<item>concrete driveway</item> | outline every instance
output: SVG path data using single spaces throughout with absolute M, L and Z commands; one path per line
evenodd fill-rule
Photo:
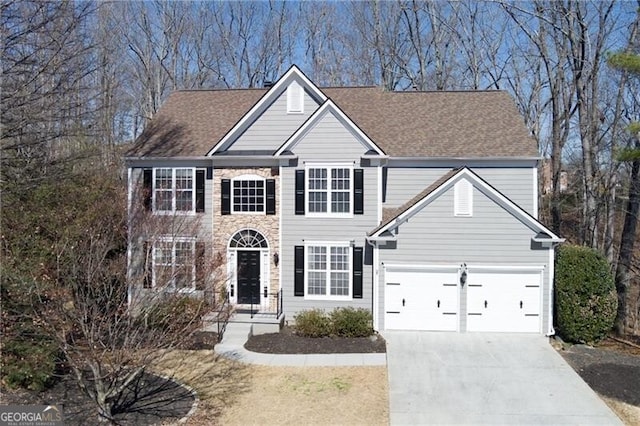
M 547 338 L 540 335 L 516 334 L 412 332 L 383 332 L 387 343 L 387 355 L 390 390 L 390 421 L 392 425 L 441 424 L 577 424 L 622 425 L 621 421 L 572 369 L 550 345 Z

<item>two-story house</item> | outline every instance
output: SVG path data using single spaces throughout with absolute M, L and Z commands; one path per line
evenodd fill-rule
M 288 321 L 303 309 L 351 306 L 371 310 L 376 330 L 389 329 L 552 333 L 554 247 L 562 240 L 538 221 L 538 152 L 511 97 L 503 91 L 429 92 L 389 92 L 377 87 L 319 88 L 294 66 L 270 87 L 262 89 L 177 91 L 172 93 L 128 155 L 130 206 L 143 205 L 151 218 L 180 218 L 182 222 L 168 233 L 152 238 L 144 231 L 131 238 L 129 272 L 132 278 L 147 270 L 146 279 L 131 283 L 153 291 L 155 278 L 173 273 L 176 290 L 199 292 L 199 267 L 201 257 L 219 258 L 224 265 L 224 288 L 232 303 L 241 307 L 252 303 L 265 313 L 282 309 Z

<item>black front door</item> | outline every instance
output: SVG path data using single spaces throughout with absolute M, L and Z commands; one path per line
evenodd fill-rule
M 260 304 L 260 251 L 237 251 L 237 273 L 238 293 L 237 304 Z

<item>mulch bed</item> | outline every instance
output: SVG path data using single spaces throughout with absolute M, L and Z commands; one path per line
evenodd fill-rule
M 183 417 L 189 412 L 195 400 L 193 394 L 187 389 L 173 381 L 150 374 L 144 374 L 138 381 L 129 387 L 129 391 L 120 402 L 120 413 L 115 416 L 118 425 L 142 426 L 155 425 L 167 422 L 174 422 Z M 18 389 L 7 389 L 3 386 L 1 390 L 1 403 L 12 405 L 63 405 L 64 425 L 81 426 L 99 423 L 95 404 L 81 391 L 73 378 L 67 375 L 60 378 L 54 386 L 42 392 L 37 392 Z
M 590 387 L 600 394 L 636 406 L 640 406 L 640 349 L 611 339 L 606 339 L 595 347 L 586 345 L 563 345 L 559 352 L 572 367 Z
M 386 343 L 380 335 L 376 334 L 369 337 L 355 338 L 333 337 L 313 338 L 297 336 L 291 327 L 285 327 L 278 333 L 274 333 L 252 336 L 248 340 L 244 347 L 248 350 L 261 353 L 278 354 L 320 354 L 343 353 L 386 353 Z

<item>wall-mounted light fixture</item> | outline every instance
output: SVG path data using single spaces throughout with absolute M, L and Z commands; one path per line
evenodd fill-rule
M 466 284 L 467 280 L 467 267 L 466 263 L 463 263 L 461 266 L 460 283 L 462 287 Z
M 273 261 L 275 266 L 277 267 L 279 263 L 279 256 L 278 252 L 275 252 L 273 255 Z

